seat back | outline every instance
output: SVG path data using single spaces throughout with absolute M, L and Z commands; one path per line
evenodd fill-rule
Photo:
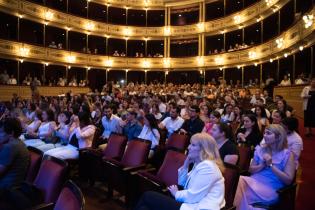
M 158 172 L 156 176 L 167 186 L 174 185 L 178 183 L 178 169 L 183 165 L 186 158 L 186 156 L 185 154 L 170 150 L 169 150 L 166 155 L 164 159 L 163 163 Z
M 189 142 L 189 137 L 186 135 L 175 133 L 173 133 L 169 138 L 166 144 L 166 148 L 171 148 L 175 149 L 179 151 L 183 151 L 187 149 Z
M 136 139 L 138 140 L 132 140 L 128 142 L 127 149 L 126 149 L 121 161 L 121 162 L 124 166 L 131 167 L 137 166 L 145 163 L 147 160 L 150 149 L 151 143 L 151 141 Z
M 33 184 L 43 193 L 44 202 L 47 203 L 55 202 L 57 199 L 61 189 L 66 179 L 67 173 L 68 163 L 65 161 L 55 158 L 54 157 L 45 155 L 42 162 L 37 176 Z
M 30 164 L 27 173 L 26 178 L 25 180 L 30 183 L 33 183 L 38 173 L 42 159 L 43 155 L 43 152 L 40 150 L 34 147 L 29 146 L 28 148 L 30 156 Z
M 241 172 L 244 172 L 248 171 L 251 159 L 252 154 L 252 150 L 251 147 L 244 145 L 240 145 L 239 147 L 238 145 L 239 155 L 239 165 Z
M 114 133 L 112 133 L 109 138 L 108 141 L 107 145 L 104 151 L 103 152 L 103 156 L 111 158 L 115 158 L 116 157 L 121 158 L 123 155 L 127 142 L 127 138 L 126 136 Z
M 225 163 L 225 169 L 223 173 L 222 173 L 225 180 L 225 199 L 226 203 L 225 207 L 228 208 L 232 207 L 233 205 L 234 198 L 235 196 L 239 178 L 240 174 L 239 167 L 231 164 Z
M 91 148 L 92 147 L 93 148 L 97 148 L 98 144 L 98 140 L 99 140 L 101 134 L 101 130 L 100 129 L 96 127 L 94 135 L 92 142 Z
M 82 210 L 84 209 L 85 201 L 82 193 L 80 189 L 75 183 L 70 180 L 65 184 L 65 185 L 62 190 L 55 205 L 54 210 Z

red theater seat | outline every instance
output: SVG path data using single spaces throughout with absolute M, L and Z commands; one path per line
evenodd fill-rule
M 29 146 L 28 148 L 30 156 L 30 164 L 27 173 L 26 178 L 25 180 L 30 183 L 34 183 L 33 182 L 35 179 L 39 170 L 40 166 L 43 156 L 43 152 L 40 150 L 34 147 Z
M 131 171 L 142 169 L 144 168 L 148 158 L 149 150 L 150 152 L 151 141 L 136 139 L 138 140 L 131 140 L 128 144 L 124 154 L 121 161 L 111 158 L 103 157 L 104 174 L 106 175 L 106 179 L 108 182 L 108 188 L 109 196 L 112 196 L 113 188 L 125 196 L 128 188 L 128 177 Z M 127 198 L 126 199 L 126 203 L 128 203 Z

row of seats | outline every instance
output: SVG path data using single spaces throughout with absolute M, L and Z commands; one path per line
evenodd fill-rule
M 21 187 L 10 191 L 8 194 L 5 202 L 1 201 L 0 204 L 0 209 L 5 209 L 9 210 L 18 209 L 25 209 L 25 208 L 33 210 L 41 209 L 43 210 L 47 209 L 60 210 L 79 210 L 84 209 L 84 198 L 82 193 L 78 186 L 71 180 L 66 181 L 68 177 L 68 162 L 49 156 L 43 156 L 43 152 L 33 147 L 28 147 L 30 155 L 30 163 L 25 180 Z M 29 206 L 25 206 L 25 202 L 27 200 Z M 21 199 L 20 202 L 15 199 Z
M 112 197 L 114 190 L 125 196 L 125 202 L 128 207 L 134 206 L 144 191 L 153 190 L 168 194 L 167 186 L 177 184 L 177 171 L 183 164 L 186 158 L 185 152 L 189 143 L 188 136 L 181 134 L 173 133 L 164 145 L 159 145 L 158 150 L 164 150 L 165 154 L 162 158 L 162 164 L 155 168 L 148 164 L 148 156 L 150 149 L 151 142 L 145 140 L 137 139 L 129 142 L 127 147 L 127 138 L 121 134 L 112 133 L 108 140 L 107 147 L 102 151 L 96 148 L 89 148 L 81 151 L 79 161 L 80 176 L 89 179 L 93 182 L 97 180 L 104 181 L 108 184 L 108 197 Z M 238 146 L 240 155 L 239 163 L 237 166 L 225 163 L 226 169 L 223 174 L 225 181 L 225 195 L 226 205 L 224 209 L 234 209 L 233 203 L 240 175 L 249 175 L 248 170 L 253 152 L 253 148 L 243 145 Z M 275 205 L 268 206 L 257 203 L 253 206 L 269 209 L 294 209 L 294 205 L 296 184 L 293 184 L 279 191 L 280 202 Z

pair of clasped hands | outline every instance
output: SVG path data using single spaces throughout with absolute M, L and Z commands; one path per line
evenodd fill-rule
M 193 160 L 190 158 L 189 153 L 188 154 L 187 158 L 186 158 L 184 163 L 182 167 L 182 168 L 186 169 L 184 168 L 188 169 L 188 168 L 191 163 L 193 163 Z M 168 187 L 168 189 L 173 196 L 175 197 L 176 192 L 179 191 L 179 190 L 177 185 L 172 185 Z

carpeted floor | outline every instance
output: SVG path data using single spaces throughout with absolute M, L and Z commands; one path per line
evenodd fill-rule
M 304 133 L 303 120 L 300 120 L 300 133 L 303 137 L 304 147 L 300 160 L 300 168 L 298 172 L 297 179 L 298 186 L 297 195 L 296 206 L 296 210 L 315 210 L 315 147 L 315 136 L 311 137 L 304 137 Z M 84 184 L 80 184 L 86 200 L 86 210 L 125 210 L 125 208 L 122 201 L 116 196 L 115 199 L 106 200 L 106 192 L 105 188 L 101 185 L 97 185 L 94 188 L 88 187 Z M 315 128 L 313 132 L 315 134 Z
M 315 208 L 315 152 L 315 136 L 309 137 L 305 137 L 304 134 L 303 120 L 300 120 L 300 133 L 303 139 L 304 149 L 301 155 L 300 160 L 300 166 L 301 170 L 299 172 L 297 181 L 298 185 L 297 197 L 296 206 L 296 210 L 314 210 Z M 313 129 L 313 133 L 315 134 L 315 129 Z

